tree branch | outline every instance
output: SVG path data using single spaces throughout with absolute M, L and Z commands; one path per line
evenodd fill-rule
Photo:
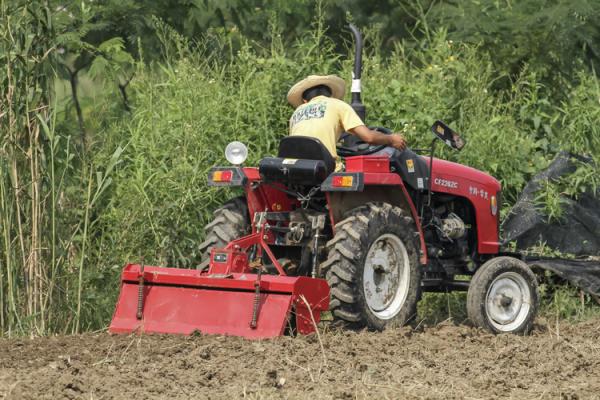
M 84 151 L 87 149 L 87 134 L 85 128 L 83 116 L 81 106 L 78 97 L 77 89 L 78 83 L 78 74 L 82 67 L 74 69 L 68 68 L 69 76 L 69 80 L 70 82 L 72 99 L 76 110 L 80 133 L 81 133 L 82 147 Z
M 120 92 L 123 99 L 123 104 L 126 111 L 130 113 L 131 111 L 131 106 L 130 108 L 127 92 L 126 90 L 129 84 L 133 78 L 135 74 L 134 72 L 124 83 L 118 83 L 118 87 Z

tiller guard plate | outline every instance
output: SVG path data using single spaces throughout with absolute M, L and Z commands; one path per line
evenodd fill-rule
M 320 312 L 329 309 L 329 287 L 325 280 L 306 277 L 295 277 L 263 274 L 258 281 L 260 286 L 260 300 L 255 328 L 250 327 L 254 309 L 257 275 L 252 273 L 212 274 L 195 270 L 145 266 L 143 270 L 143 288 L 140 292 L 141 266 L 136 264 L 129 264 L 123 269 L 120 295 L 109 329 L 110 333 L 156 333 L 189 335 L 194 333 L 231 335 L 254 339 L 275 337 L 283 334 L 291 320 L 292 310 L 296 317 L 296 328 L 299 333 L 306 334 L 313 332 L 320 319 Z

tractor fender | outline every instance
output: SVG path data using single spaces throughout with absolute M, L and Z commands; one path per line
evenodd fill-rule
M 361 191 L 327 191 L 326 194 L 331 222 L 333 228 L 335 224 L 343 219 L 346 212 L 352 209 L 370 202 L 384 202 L 401 208 L 410 213 L 413 219 L 415 226 L 415 230 L 414 234 L 419 237 L 420 249 L 420 263 L 423 265 L 427 264 L 427 251 L 419 216 L 413 202 L 408 193 L 406 188 L 398 174 L 392 173 L 363 173 L 362 175 L 364 186 Z

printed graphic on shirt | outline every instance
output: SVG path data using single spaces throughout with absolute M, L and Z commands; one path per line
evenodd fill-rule
M 313 102 L 309 103 L 297 109 L 293 114 L 290 121 L 290 127 L 292 127 L 298 123 L 302 121 L 314 119 L 319 119 L 324 117 L 327 107 L 327 103 L 323 101 Z

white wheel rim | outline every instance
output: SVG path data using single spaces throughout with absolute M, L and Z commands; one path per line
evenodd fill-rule
M 383 234 L 374 241 L 366 255 L 363 273 L 363 288 L 367 305 L 372 313 L 377 317 L 385 320 L 393 318 L 400 311 L 406 300 L 409 291 L 410 275 L 410 263 L 406 248 L 401 240 L 393 234 Z
M 522 275 L 515 272 L 505 272 L 496 277 L 489 287 L 486 297 L 485 310 L 490 323 L 498 330 L 504 332 L 510 332 L 516 330 L 527 320 L 531 306 L 532 301 L 530 288 L 525 279 Z

